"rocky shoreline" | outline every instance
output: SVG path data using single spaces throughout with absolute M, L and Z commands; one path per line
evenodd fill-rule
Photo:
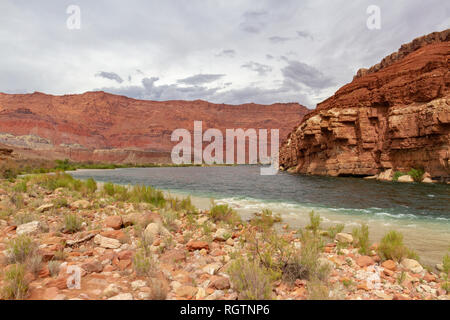
M 309 225 L 301 230 L 292 230 L 276 215 L 266 210 L 255 215 L 250 222 L 244 222 L 229 206 L 212 204 L 210 210 L 197 210 L 188 198 L 180 199 L 172 198 L 153 188 L 135 186 L 129 189 L 108 183 L 98 187 L 94 180 L 80 181 L 62 173 L 53 175 L 38 175 L 0 181 L 0 258 L 3 270 L 0 274 L 0 294 L 2 299 L 59 300 L 118 300 L 177 299 L 220 300 L 257 299 L 303 300 L 307 299 L 396 300 L 449 299 L 449 259 L 447 255 L 437 269 L 425 268 L 395 234 L 386 235 L 379 244 L 369 244 L 364 226 L 350 234 L 341 232 L 338 226 L 322 231 L 319 216 L 312 213 Z M 77 278 L 79 270 L 79 288 L 71 286 Z M 277 223 L 282 225 L 281 232 L 273 231 Z

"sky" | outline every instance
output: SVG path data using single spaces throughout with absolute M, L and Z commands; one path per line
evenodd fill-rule
M 351 80 L 358 69 L 370 67 L 415 37 L 450 28 L 450 0 L 359 0 L 355 1 L 341 0 L 191 0 L 126 1 L 106 0 L 87 1 L 44 0 L 38 1 L 0 0 L 0 92 L 13 93 L 31 93 L 36 91 L 58 95 L 100 90 L 139 99 L 158 100 L 205 100 L 216 103 L 242 104 L 251 102 L 265 104 L 280 102 L 296 102 L 313 108 Z M 374 5 L 379 8 L 379 28 L 368 28 L 367 21 L 374 18 L 374 12 L 367 8 Z

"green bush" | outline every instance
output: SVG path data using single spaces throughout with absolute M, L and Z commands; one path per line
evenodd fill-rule
M 362 224 L 360 228 L 354 228 L 352 232 L 352 237 L 353 235 L 354 242 L 353 242 L 356 247 L 359 247 L 359 253 L 365 255 L 369 254 L 370 247 L 369 238 L 369 228 L 367 224 Z
M 9 267 L 5 273 L 4 278 L 6 284 L 3 288 L 2 293 L 3 299 L 11 300 L 12 299 L 20 300 L 25 298 L 27 294 L 28 290 L 28 285 L 25 279 L 25 266 L 21 264 L 16 264 Z
M 263 209 L 262 212 L 251 220 L 251 224 L 260 228 L 265 229 L 272 227 L 275 223 L 281 222 L 281 216 L 278 214 L 273 214 L 271 210 L 267 209 Z
M 329 227 L 327 230 L 326 234 L 329 238 L 334 239 L 338 233 L 341 233 L 345 227 L 345 225 L 343 224 L 338 224 L 335 226 Z
M 306 225 L 306 229 L 313 231 L 315 233 L 317 233 L 319 231 L 321 222 L 322 220 L 319 214 L 315 214 L 314 210 L 313 212 L 312 210 L 309 215 L 310 219 L 310 223 L 307 227 Z
M 416 169 L 412 168 L 408 173 L 413 179 L 416 182 L 421 182 L 424 174 L 424 170 L 422 169 Z
M 13 190 L 16 192 L 20 192 L 24 193 L 27 192 L 27 184 L 25 180 L 20 180 L 22 181 L 19 181 L 14 185 Z
M 272 289 L 270 275 L 265 268 L 263 268 L 256 260 L 249 261 L 243 258 L 240 258 L 233 261 L 229 267 L 228 270 L 233 287 L 238 291 L 241 299 L 246 300 L 267 300 L 271 299 L 271 293 Z
M 448 254 L 446 254 L 443 259 L 443 271 L 445 274 L 449 274 L 450 272 L 450 255 Z
M 217 205 L 213 202 L 212 202 L 210 210 L 210 215 L 214 222 L 222 221 L 231 224 L 235 224 L 241 222 L 240 218 L 236 212 L 231 207 L 226 204 L 221 205 Z
M 25 263 L 27 260 L 36 249 L 36 245 L 30 237 L 26 235 L 19 235 L 14 239 L 10 240 L 8 244 L 8 255 L 11 263 Z
M 416 253 L 405 246 L 403 242 L 403 235 L 396 231 L 391 231 L 385 235 L 382 239 L 378 247 L 378 252 L 380 256 L 383 260 L 387 260 L 391 259 L 396 261 L 400 261 L 404 258 L 409 258 L 418 260 L 418 257 Z
M 71 233 L 75 233 L 81 230 L 83 221 L 77 214 L 66 214 L 64 218 L 64 230 L 67 232 Z
M 133 268 L 135 271 L 137 276 L 153 276 L 155 272 L 155 264 L 154 260 L 150 257 L 148 253 L 147 254 L 143 249 L 137 251 L 133 257 Z

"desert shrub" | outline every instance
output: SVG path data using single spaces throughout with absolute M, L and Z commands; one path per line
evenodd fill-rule
M 151 298 L 153 300 L 166 300 L 168 293 L 168 289 L 167 287 L 162 280 L 155 278 L 149 279 L 150 283 L 151 293 L 152 293 Z
M 14 185 L 13 190 L 16 192 L 20 192 L 24 193 L 27 192 L 27 184 L 25 180 L 20 180 Z
M 22 213 L 17 213 L 14 217 L 14 222 L 18 225 L 25 224 L 36 220 L 37 219 L 36 215 L 33 214 L 28 212 L 24 212 Z
M 314 210 L 313 212 L 312 210 L 309 215 L 310 219 L 310 222 L 308 226 L 306 226 L 306 229 L 313 231 L 315 233 L 319 232 L 321 221 L 322 220 L 319 214 L 315 214 Z
M 177 213 L 175 211 L 169 210 L 161 210 L 160 213 L 162 220 L 163 224 L 167 229 L 171 231 L 175 231 L 178 230 L 178 226 L 175 222 L 175 221 L 178 217 Z
M 11 195 L 10 200 L 12 202 L 16 209 L 21 209 L 25 207 L 25 202 L 22 194 L 20 193 L 15 192 Z
M 54 203 L 55 208 L 69 207 L 68 206 L 68 202 L 66 198 L 57 198 L 52 201 L 53 205 Z
M 137 276 L 150 276 L 154 275 L 155 271 L 155 263 L 153 259 L 143 250 L 141 249 L 136 251 L 135 255 L 133 257 L 133 268 L 135 271 Z
M 413 179 L 416 182 L 421 182 L 424 174 L 424 170 L 422 169 L 416 169 L 412 168 L 408 173 Z
M 443 258 L 443 271 L 445 274 L 449 274 L 450 272 L 450 255 L 447 253 Z
M 214 222 L 222 221 L 231 224 L 235 224 L 239 222 L 240 222 L 240 218 L 236 212 L 236 211 L 226 204 L 220 205 L 218 205 L 213 202 L 212 201 L 210 211 L 210 215 Z
M 25 263 L 26 261 L 36 249 L 36 245 L 30 237 L 26 235 L 19 235 L 14 239 L 10 240 L 8 244 L 8 256 L 11 263 Z
M 56 260 L 53 260 L 48 263 L 48 269 L 52 277 L 57 276 L 59 273 L 60 268 L 61 264 L 61 262 Z
M 115 192 L 115 185 L 109 182 L 108 182 L 103 185 L 103 190 L 105 194 L 110 196 L 114 196 Z
M 228 270 L 233 287 L 239 292 L 241 300 L 266 300 L 271 299 L 271 294 L 272 288 L 270 275 L 265 268 L 260 265 L 258 261 L 253 260 L 249 261 L 243 258 L 240 258 L 233 261 L 229 267 Z
M 91 178 L 88 178 L 84 183 L 84 193 L 87 194 L 93 194 L 96 192 L 97 188 L 97 184 L 95 180 Z
M 322 300 L 320 301 L 326 300 L 330 300 L 330 291 L 327 285 L 321 281 L 315 280 L 313 281 L 309 281 L 307 285 L 308 293 L 307 299 L 310 300 Z
M 161 208 L 165 206 L 166 200 L 162 191 L 155 189 L 151 186 L 139 185 L 135 185 L 130 192 L 130 200 L 134 202 L 140 203 L 141 202 L 145 203 L 149 203 L 157 207 Z
M 300 235 L 301 244 L 302 244 L 300 256 L 300 262 L 305 270 L 305 274 L 304 278 L 311 281 L 316 280 L 326 280 L 328 276 L 330 270 L 328 264 L 321 263 L 320 259 L 320 255 L 323 249 L 324 245 L 322 238 L 316 233 L 312 231 L 307 230 L 301 232 Z
M 369 229 L 367 224 L 360 224 L 362 225 L 358 228 L 354 228 L 352 232 L 352 234 L 354 241 L 354 245 L 359 248 L 359 253 L 366 255 L 368 254 L 370 249 L 368 248 L 370 247 L 369 240 Z
M 54 254 L 52 262 L 53 261 L 64 261 L 66 258 L 66 254 L 63 249 L 59 249 L 61 250 L 57 250 Z
M 64 218 L 64 230 L 67 232 L 71 233 L 75 233 L 81 230 L 83 221 L 77 214 L 66 214 Z
M 28 260 L 27 262 L 27 266 L 30 271 L 36 276 L 37 276 L 41 269 L 42 263 L 42 256 L 35 251 Z
M 28 285 L 25 279 L 25 266 L 21 264 L 17 264 L 10 266 L 7 270 L 4 275 L 5 286 L 3 287 L 2 294 L 3 299 L 11 300 L 12 299 L 20 300 L 25 298 L 27 294 L 28 290 Z
M 263 209 L 262 212 L 251 220 L 251 224 L 260 228 L 265 229 L 272 227 L 275 223 L 281 222 L 281 216 L 277 214 L 273 214 L 271 210 L 267 209 Z
M 12 215 L 14 211 L 10 208 L 7 208 L 3 210 L 0 210 L 0 219 L 6 220 Z
M 326 232 L 326 234 L 329 238 L 334 239 L 338 233 L 341 233 L 345 227 L 345 225 L 343 224 L 337 224 L 337 225 L 329 227 Z
M 382 238 L 378 247 L 378 252 L 380 256 L 383 260 L 387 260 L 391 259 L 396 261 L 400 261 L 405 258 L 419 259 L 416 253 L 405 246 L 403 242 L 403 235 L 396 231 L 391 231 Z

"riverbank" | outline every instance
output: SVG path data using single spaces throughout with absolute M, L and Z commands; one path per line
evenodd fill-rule
M 326 228 L 340 224 L 345 224 L 345 231 L 350 232 L 362 223 L 369 224 L 369 237 L 372 242 L 378 242 L 388 232 L 393 229 L 403 233 L 406 241 L 421 257 L 423 263 L 433 266 L 442 259 L 442 255 L 449 251 L 450 235 L 450 213 L 447 206 L 450 200 L 449 186 L 436 184 L 407 184 L 351 178 L 338 178 L 294 175 L 283 173 L 269 177 L 259 175 L 259 166 L 239 166 L 233 167 L 199 168 L 194 167 L 182 168 L 167 168 L 96 170 L 77 171 L 71 173 L 75 178 L 86 179 L 91 177 L 98 181 L 109 181 L 121 184 L 138 184 L 151 185 L 174 194 L 182 196 L 190 195 L 197 206 L 205 210 L 209 208 L 210 198 L 229 205 L 245 219 L 264 209 L 269 209 L 283 217 L 284 224 L 288 224 L 291 230 L 296 230 L 309 224 L 309 212 L 314 211 L 320 214 Z
M 226 205 L 214 204 L 207 209 L 195 208 L 196 199 L 182 198 L 176 199 L 151 188 L 134 187 L 130 190 L 124 187 L 107 183 L 99 187 L 93 180 L 79 181 L 67 175 L 25 176 L 13 182 L 3 180 L 0 187 L 1 213 L 0 253 L 4 265 L 0 280 L 3 298 L 42 299 L 233 299 L 447 299 L 448 281 L 442 272 L 426 269 L 416 261 L 413 253 L 403 244 L 386 240 L 377 246 L 368 242 L 363 229 L 352 235 L 336 228 L 324 228 L 318 215 L 310 215 L 308 225 L 299 233 L 284 227 L 286 221 L 267 210 L 255 214 L 250 222 L 242 221 L 236 212 Z M 67 288 L 68 270 L 80 270 L 80 288 Z M 387 248 L 387 244 L 396 247 L 395 254 Z M 442 268 L 448 272 L 448 258 Z

